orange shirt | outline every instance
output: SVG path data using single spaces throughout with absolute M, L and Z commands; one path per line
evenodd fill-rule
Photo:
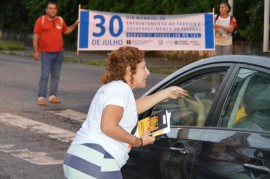
M 35 23 L 34 32 L 35 33 L 39 34 L 38 47 L 38 51 L 41 52 L 58 52 L 63 51 L 63 40 L 62 33 L 66 31 L 67 30 L 67 26 L 64 21 L 63 21 L 58 17 L 52 20 L 48 19 L 48 17 L 49 16 L 45 15 L 43 25 L 42 22 L 42 17 L 39 17 Z

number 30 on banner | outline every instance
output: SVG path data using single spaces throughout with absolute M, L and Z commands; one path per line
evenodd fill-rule
M 94 17 L 95 21 L 98 21 L 98 23 L 96 23 L 96 27 L 101 30 L 98 31 L 100 32 L 93 32 L 93 36 L 95 37 L 99 37 L 103 36 L 106 32 L 106 29 L 109 29 L 110 35 L 114 37 L 116 37 L 120 36 L 123 31 L 123 23 L 121 17 L 117 15 L 111 16 L 111 18 L 109 20 L 109 28 L 107 28 L 104 26 L 106 21 L 105 17 L 102 15 L 95 15 Z M 114 22 L 118 22 L 118 28 L 116 28 L 113 26 L 117 23 Z M 118 31 L 116 32 L 114 32 L 114 29 L 118 29 Z

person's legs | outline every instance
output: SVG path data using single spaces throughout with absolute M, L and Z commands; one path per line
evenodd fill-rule
M 230 46 L 223 46 L 222 49 L 223 47 L 222 51 L 223 55 L 232 55 L 232 45 L 228 45 Z
M 39 99 L 41 97 L 46 98 L 47 92 L 47 88 L 49 76 L 51 71 L 52 61 L 50 53 L 42 52 L 41 55 L 41 73 L 39 82 L 38 87 L 38 95 Z
M 123 179 L 121 169 L 118 165 L 116 160 L 107 152 L 106 152 L 102 146 L 95 144 L 87 143 L 89 144 L 71 144 L 64 158 L 63 166 L 64 174 L 66 178 L 88 178 L 109 179 Z
M 215 56 L 224 55 L 232 55 L 232 45 L 225 46 L 221 46 L 217 45 L 215 47 Z
M 222 53 L 223 49 L 222 47 L 224 46 L 222 46 L 216 45 L 215 48 L 215 56 L 223 55 L 223 51 Z
M 212 86 L 211 93 L 216 93 L 219 87 L 220 83 L 220 75 L 216 74 L 214 74 L 212 78 Z M 215 48 L 215 56 L 225 55 L 224 54 L 224 46 L 222 46 L 216 45 Z
M 215 56 L 224 55 L 231 55 L 232 53 L 232 45 L 226 46 L 222 46 L 216 45 L 215 48 Z M 220 85 L 222 79 L 221 76 L 222 75 L 214 74 L 212 78 L 212 91 L 210 92 L 215 93 L 216 93 Z
M 52 96 L 56 96 L 57 94 L 58 87 L 60 76 L 62 64 L 63 56 L 63 52 L 56 52 L 58 53 L 54 53 L 54 57 L 53 62 L 51 69 L 51 74 L 50 87 L 50 91 L 49 95 Z

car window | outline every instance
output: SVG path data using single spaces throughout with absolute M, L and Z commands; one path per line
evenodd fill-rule
M 216 94 L 216 91 L 213 91 L 213 81 L 215 81 L 215 87 L 217 91 L 225 75 L 226 71 L 221 72 L 210 73 L 194 77 L 178 85 L 189 92 L 189 96 L 175 100 L 168 99 L 156 105 L 153 110 L 152 114 L 159 112 L 161 110 L 166 110 L 171 113 L 170 124 L 173 125 L 196 126 L 204 126 L 205 121 L 207 117 L 209 111 L 212 105 L 213 100 Z
M 222 127 L 248 129 L 258 131 L 270 131 L 270 75 L 265 73 L 253 70 L 245 69 L 240 69 L 239 73 L 235 79 L 228 95 L 224 104 L 220 117 L 219 121 L 218 126 Z

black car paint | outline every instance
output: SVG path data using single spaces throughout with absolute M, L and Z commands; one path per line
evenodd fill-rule
M 165 135 L 158 137 L 153 145 L 146 146 L 142 148 L 133 148 L 130 154 L 130 158 L 122 170 L 124 178 L 201 178 L 270 178 L 270 132 L 254 132 L 246 130 L 236 129 L 232 129 L 216 127 L 220 113 L 231 84 L 240 67 L 244 67 L 261 70 L 270 73 L 270 58 L 251 56 L 231 55 L 233 56 L 219 56 L 201 60 L 186 66 L 180 69 L 167 77 L 148 91 L 145 95 L 151 94 L 159 90 L 181 82 L 205 71 L 214 70 L 227 66 L 228 71 L 218 92 L 215 98 L 213 106 L 209 113 L 204 127 L 171 126 L 171 132 Z M 139 116 L 139 120 L 150 115 L 152 108 Z

